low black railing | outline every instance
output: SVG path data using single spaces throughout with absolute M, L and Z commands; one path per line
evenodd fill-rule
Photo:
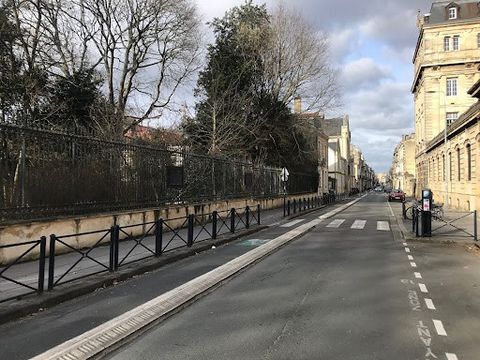
M 11 300 L 18 297 L 33 293 L 37 293 L 41 294 L 44 290 L 46 251 L 46 237 L 42 237 L 38 240 L 6 245 L 1 245 L 0 250 L 26 247 L 20 255 L 16 257 L 14 261 L 4 267 L 0 267 L 0 276 L 2 291 L 0 297 L 0 302 Z M 9 270 L 15 272 L 18 264 L 26 260 L 28 256 L 38 249 L 39 247 L 38 270 L 38 276 L 29 276 L 20 272 L 16 274 L 9 274 Z M 8 284 L 13 284 L 18 286 L 11 288 L 9 288 Z
M 336 202 L 345 200 L 349 196 L 346 194 L 335 195 L 327 194 L 322 196 L 302 197 L 286 200 L 284 202 L 284 217 L 309 210 L 317 209 L 324 206 L 335 203 Z

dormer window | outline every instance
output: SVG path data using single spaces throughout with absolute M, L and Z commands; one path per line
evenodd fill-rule
M 457 19 L 458 14 L 457 7 L 452 7 L 448 9 L 448 14 L 449 20 L 452 20 Z

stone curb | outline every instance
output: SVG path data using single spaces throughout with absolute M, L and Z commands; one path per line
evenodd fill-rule
M 141 305 L 105 323 L 35 357 L 31 360 L 64 359 L 90 359 L 105 355 L 115 350 L 129 340 L 139 335 L 169 316 L 183 308 L 228 279 L 281 248 L 292 241 L 301 237 L 324 220 L 336 215 L 358 202 L 361 197 L 329 212 L 274 239 L 269 242 L 250 251 L 205 274 L 200 276 Z

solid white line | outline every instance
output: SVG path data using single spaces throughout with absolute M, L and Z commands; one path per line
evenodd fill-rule
M 415 262 L 410 262 L 411 267 L 416 268 L 417 266 Z
M 412 255 L 408 255 L 408 260 L 414 260 L 414 259 Z
M 458 360 L 458 358 L 456 354 L 450 353 L 446 353 L 447 360 Z
M 428 293 L 428 290 L 425 284 L 420 283 L 418 284 L 420 289 L 422 293 Z
M 288 223 L 281 225 L 280 227 L 284 228 L 291 227 L 299 223 L 304 221 L 306 219 L 299 219 L 292 221 Z
M 434 305 L 432 300 L 427 298 L 424 299 L 424 300 L 428 309 L 432 310 L 436 310 L 436 309 Z
M 344 219 L 335 219 L 326 226 L 328 228 L 339 228 L 339 226 L 343 224 L 346 220 Z
M 390 231 L 390 226 L 388 222 L 386 221 L 377 221 L 377 230 L 382 231 Z
M 417 272 L 414 273 L 414 274 L 417 279 L 422 279 L 422 277 L 421 273 Z
M 394 217 L 395 216 L 391 206 L 389 202 L 387 202 L 389 208 L 391 213 L 391 216 Z
M 406 253 L 410 253 L 412 251 L 407 247 L 406 246 L 405 251 Z
M 357 229 L 359 230 L 364 229 L 365 226 L 367 221 L 365 220 L 355 220 L 355 221 L 351 227 L 351 229 Z
M 443 321 L 437 320 L 433 320 L 434 325 L 438 335 L 443 336 L 447 336 L 447 334 L 442 322 Z

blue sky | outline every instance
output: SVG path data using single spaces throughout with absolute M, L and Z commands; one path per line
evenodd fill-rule
M 432 2 L 428 0 L 371 0 L 367 1 L 337 0 L 333 2 L 325 0 L 291 0 L 282 2 L 287 6 L 295 8 L 319 31 L 329 33 L 332 61 L 341 74 L 339 78 L 342 89 L 342 106 L 330 112 L 329 116 L 349 114 L 352 133 L 352 142 L 361 148 L 369 164 L 378 172 L 387 172 L 390 166 L 394 149 L 403 134 L 412 133 L 414 124 L 413 98 L 410 92 L 413 71 L 412 58 L 418 34 L 416 26 L 416 18 L 418 11 L 425 13 L 429 11 Z M 242 4 L 244 0 L 195 0 L 205 22 L 215 17 L 221 17 L 231 7 Z M 253 1 L 259 4 L 266 3 L 270 7 L 275 6 L 277 0 Z

